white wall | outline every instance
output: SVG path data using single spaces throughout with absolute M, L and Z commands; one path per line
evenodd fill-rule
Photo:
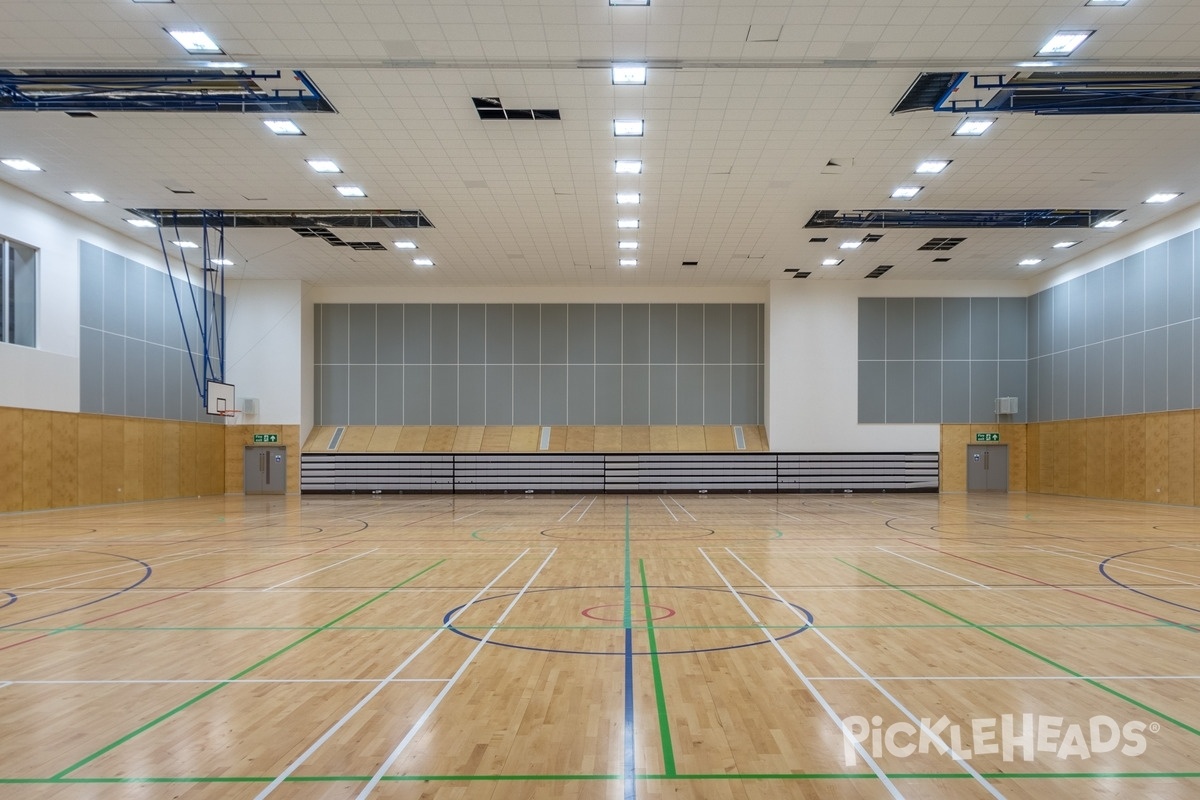
M 938 450 L 940 443 L 940 426 L 935 424 L 894 425 L 857 423 L 857 391 L 858 359 L 857 325 L 859 297 L 879 296 L 894 297 L 974 297 L 1027 296 L 1026 286 L 1016 282 L 950 281 L 852 281 L 830 280 L 791 280 L 771 282 L 767 313 L 767 391 L 766 420 L 771 450 L 796 452 Z
M 307 305 L 308 333 L 305 339 L 303 325 L 305 285 L 299 281 L 261 280 L 226 280 L 227 353 L 226 360 L 226 379 L 236 386 L 237 408 L 244 408 L 244 398 L 258 399 L 258 415 L 243 415 L 239 422 L 296 425 L 302 423 L 303 396 L 308 389 L 308 414 L 311 427 L 312 361 L 311 303 Z M 301 356 L 307 351 L 306 369 Z

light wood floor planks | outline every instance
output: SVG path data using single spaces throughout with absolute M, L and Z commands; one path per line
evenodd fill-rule
M 1200 510 L 1032 495 L 416 496 L 212 498 L 0 515 L 0 791 L 4 798 L 596 798 L 1018 798 L 1200 795 Z

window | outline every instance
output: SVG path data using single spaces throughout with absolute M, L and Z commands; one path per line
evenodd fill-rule
M 37 249 L 30 247 L 0 237 L 0 342 L 4 342 L 32 347 L 36 346 Z

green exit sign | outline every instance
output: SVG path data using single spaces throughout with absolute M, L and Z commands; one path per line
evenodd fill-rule
M 278 434 L 253 434 L 253 441 L 256 443 L 278 443 Z
M 976 442 L 996 442 L 1000 441 L 1000 434 L 996 432 L 991 432 L 987 433 L 976 433 L 975 438 Z

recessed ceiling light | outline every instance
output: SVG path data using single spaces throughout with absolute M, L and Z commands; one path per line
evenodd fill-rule
M 1038 258 L 1027 258 L 1029 259 L 1024 259 L 1018 262 L 1018 266 L 1033 266 L 1038 264 L 1042 262 L 1042 259 Z
M 628 193 L 617 193 L 616 198 L 617 204 L 640 204 L 640 193 L 634 192 Z
M 19 158 L 10 158 L 8 159 L 0 159 L 0 163 L 15 170 L 32 172 L 43 171 L 39 166 L 27 160 Z
M 1066 249 L 1074 246 L 1080 243 L 1077 241 L 1063 241 L 1054 244 L 1052 248 L 1059 249 Z
M 618 228 L 623 229 L 635 229 L 639 227 L 639 219 L 618 219 L 617 224 Z
M 142 228 L 155 228 L 158 226 L 153 221 L 142 218 L 130 218 L 124 220 L 133 227 Z
M 1152 204 L 1159 204 L 1168 202 L 1178 197 L 1182 193 L 1155 193 L 1146 199 L 1143 203 Z
M 1115 228 L 1124 222 L 1124 219 L 1107 219 L 1096 222 L 1092 227 L 1096 228 L 1104 229 L 1109 228 Z
M 624 64 L 613 64 L 611 72 L 613 84 L 626 85 L 642 85 L 646 84 L 647 78 L 647 67 L 643 64 L 635 64 L 628 63 Z
M 277 135 L 304 135 L 303 131 L 291 120 L 282 119 L 278 120 L 263 120 L 264 125 L 270 130 Z
M 923 187 L 915 186 L 902 186 L 896 188 L 891 195 L 891 198 L 896 199 L 910 199 L 916 196 L 921 191 Z
M 844 261 L 841 259 L 827 258 L 822 260 L 822 266 L 826 267 L 830 267 L 840 265 Z
M 221 49 L 204 31 L 192 30 L 166 30 L 189 53 L 199 54 L 222 53 Z
M 137 3 L 174 3 L 174 0 L 132 0 L 132 2 Z
M 1038 50 L 1036 56 L 1057 56 L 1070 54 L 1092 35 L 1095 31 L 1059 31 Z
M 650 6 L 650 0 L 609 0 L 609 6 Z
M 615 163 L 615 172 L 618 174 L 641 174 L 643 163 L 639 160 L 617 160 Z
M 398 249 L 408 250 L 417 249 L 417 245 L 412 241 L 406 241 L 395 241 L 394 244 Z
M 1088 0 L 1085 4 L 1087 6 L 1124 6 L 1128 4 L 1129 0 Z
M 364 198 L 367 196 L 365 192 L 361 187 L 355 186 L 336 186 L 335 189 L 341 196 L 349 198 Z
M 638 242 L 634 241 L 618 241 L 618 249 L 638 249 Z
M 176 246 L 182 249 L 198 249 L 199 245 L 193 242 L 185 240 L 179 240 L 177 241 L 172 241 L 171 243 Z
M 862 245 L 862 241 L 847 241 L 840 244 L 840 249 L 857 249 Z
M 915 174 L 938 174 L 947 168 L 951 162 L 950 160 L 929 160 L 919 163 L 915 170 Z
M 638 263 L 637 259 L 619 259 L 619 266 L 624 267 L 636 267 Z
M 73 191 L 68 193 L 73 197 L 84 202 L 101 203 L 106 202 L 103 197 L 91 192 L 85 191 Z
M 416 266 L 427 267 L 434 266 L 434 262 L 428 258 L 415 258 L 412 263 Z
M 955 129 L 953 136 L 980 136 L 996 121 L 992 119 L 978 118 L 972 118 L 966 119 Z
M 220 266 L 231 266 L 235 263 L 231 260 L 225 259 L 210 259 L 211 263 Z
M 613 127 L 614 135 L 620 137 L 639 137 L 644 135 L 644 120 L 636 119 L 613 120 Z
M 341 173 L 342 171 L 335 162 L 331 160 L 317 159 L 307 159 L 306 161 L 313 170 L 319 173 Z

